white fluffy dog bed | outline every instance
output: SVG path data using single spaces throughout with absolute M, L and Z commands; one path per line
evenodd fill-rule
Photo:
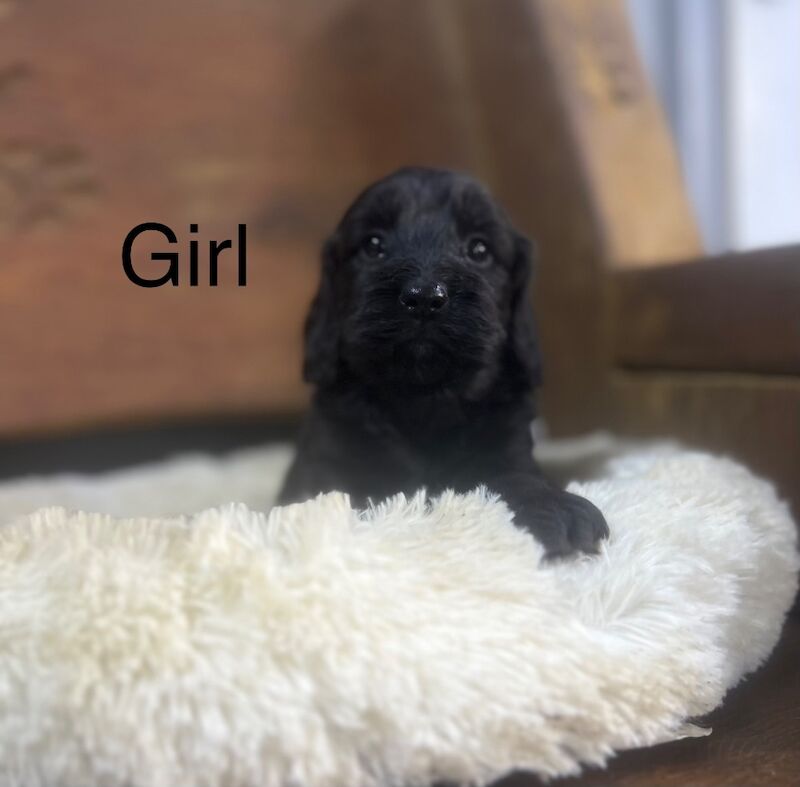
M 796 528 L 771 487 L 731 461 L 667 449 L 636 451 L 611 461 L 601 480 L 571 486 L 604 510 L 613 534 L 599 556 L 543 565 L 537 543 L 513 527 L 506 507 L 480 491 L 464 496 L 398 498 L 360 515 L 338 493 L 262 515 L 238 503 L 184 517 L 155 516 L 199 507 L 229 497 L 265 510 L 285 460 L 283 453 L 252 451 L 224 461 L 189 460 L 97 479 L 73 478 L 5 484 L 0 492 L 0 661 L 0 784 L 46 787 L 349 787 L 426 784 L 435 780 L 482 783 L 519 767 L 547 776 L 574 773 L 583 763 L 602 763 L 615 751 L 697 733 L 686 721 L 719 705 L 727 690 L 762 662 L 773 647 L 797 586 Z M 62 508 L 30 509 L 54 501 L 107 514 L 71 513 Z

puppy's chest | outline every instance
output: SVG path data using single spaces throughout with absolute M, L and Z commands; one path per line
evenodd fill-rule
M 398 431 L 395 438 L 388 443 L 395 448 L 396 468 L 409 488 L 425 486 L 431 491 L 454 486 L 457 478 L 463 475 L 465 469 L 481 462 L 488 452 L 471 424 L 459 422 L 454 424 L 420 423 L 417 427 Z
M 508 430 L 503 418 L 484 407 L 471 409 L 459 402 L 445 403 L 439 401 L 429 404 L 414 402 L 399 410 L 366 409 L 358 430 L 362 437 L 351 443 L 349 454 L 357 470 L 358 479 L 371 488 L 368 494 L 375 496 L 401 491 L 413 491 L 423 486 L 433 493 L 450 487 L 462 491 L 486 480 L 486 468 L 490 467 Z

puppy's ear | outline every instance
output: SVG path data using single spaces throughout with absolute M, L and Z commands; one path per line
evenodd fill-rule
M 324 385 L 334 383 L 338 372 L 340 328 L 335 283 L 335 273 L 338 255 L 336 249 L 336 237 L 327 240 L 323 248 L 320 286 L 312 303 L 305 325 L 305 342 L 303 372 L 303 379 L 311 384 Z
M 514 245 L 514 261 L 512 271 L 512 293 L 509 332 L 509 341 L 512 358 L 520 374 L 529 385 L 538 386 L 541 382 L 541 360 L 531 298 L 531 284 L 533 276 L 533 268 L 534 246 L 528 239 L 520 234 L 516 234 Z

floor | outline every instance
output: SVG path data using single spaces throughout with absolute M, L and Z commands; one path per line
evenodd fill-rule
M 797 609 L 788 621 L 778 647 L 767 664 L 731 693 L 722 707 L 701 721 L 713 728 L 712 736 L 688 739 L 651 748 L 623 753 L 610 763 L 606 770 L 593 770 L 580 777 L 553 782 L 561 787 L 800 787 L 800 616 Z M 524 774 L 516 774 L 497 783 L 494 787 L 540 787 L 540 780 Z

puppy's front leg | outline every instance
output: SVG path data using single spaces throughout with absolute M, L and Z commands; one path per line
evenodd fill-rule
M 532 533 L 544 547 L 548 558 L 565 556 L 578 551 L 590 553 L 597 552 L 598 542 L 609 535 L 609 529 L 601 512 L 588 500 L 559 488 L 539 473 L 535 467 L 529 472 L 511 472 L 495 477 L 487 485 L 490 489 L 500 494 L 514 514 L 514 521 L 517 526 Z

